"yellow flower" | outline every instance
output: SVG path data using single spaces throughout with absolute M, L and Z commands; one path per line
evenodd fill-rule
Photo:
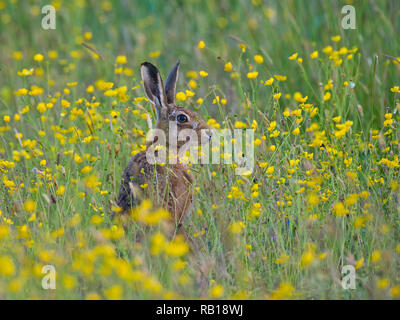
M 74 157 L 74 161 L 77 163 L 81 163 L 83 161 L 81 157 L 80 158 L 79 154 L 75 154 Z
M 97 215 L 93 215 L 90 220 L 91 222 L 91 224 L 96 225 L 98 225 L 103 222 L 104 219 L 101 216 Z
M 38 104 L 36 108 L 40 113 L 44 113 L 47 109 L 46 105 L 44 105 L 46 104 L 41 102 L 39 103 Z
M 75 82 L 71 82 L 67 83 L 68 88 L 69 87 L 73 87 L 77 86 L 78 82 L 76 80 Z
M 258 72 L 256 71 L 252 72 L 248 72 L 247 74 L 247 78 L 252 79 L 253 79 L 257 78 L 258 74 Z
M 307 101 L 308 97 L 309 96 L 303 97 L 302 94 L 299 92 L 295 92 L 293 96 L 294 100 L 301 103 L 305 103 Z
M 346 198 L 345 203 L 347 207 L 350 207 L 356 204 L 358 200 L 358 194 L 351 194 Z
M 314 193 L 310 193 L 308 197 L 308 202 L 310 206 L 317 206 L 320 202 L 320 198 L 317 194 L 313 192 Z
M 272 77 L 270 78 L 264 82 L 265 83 L 263 84 L 268 86 L 273 84 L 274 80 L 274 78 Z
M 89 85 L 86 90 L 87 93 L 93 93 L 94 91 L 94 86 L 93 85 Z
M 318 51 L 315 51 L 311 53 L 310 56 L 311 59 L 315 59 L 318 58 Z
M 71 290 L 76 286 L 77 282 L 75 278 L 73 276 L 69 275 L 64 275 L 63 279 L 62 280 L 64 286 L 67 290 Z
M 41 54 L 39 53 L 34 56 L 34 61 L 41 62 L 44 58 L 45 57 Z
M 15 51 L 17 52 L 13 52 L 13 59 L 18 60 L 22 60 L 23 58 L 23 53 L 19 51 Z
M 150 52 L 149 55 L 150 58 L 156 58 L 160 56 L 161 54 L 161 52 L 159 51 L 153 51 L 155 52 Z
M 93 167 L 91 166 L 85 166 L 81 169 L 81 173 L 86 174 L 92 171 Z
M 185 93 L 188 98 L 192 97 L 196 94 L 195 93 L 189 90 L 185 90 Z
M 360 194 L 360 198 L 361 197 L 365 199 L 368 199 L 370 195 L 370 192 L 366 191 L 362 191 Z
M 127 63 L 127 59 L 126 56 L 117 56 L 116 61 L 115 60 L 116 64 L 125 64 Z
M 395 86 L 389 90 L 392 92 L 395 93 L 400 93 L 400 87 L 399 86 Z
M 62 99 L 61 104 L 62 107 L 64 108 L 68 108 L 70 106 L 70 102 L 64 99 Z
M 85 197 L 85 193 L 84 192 L 80 192 L 76 195 L 80 198 L 84 198 Z
M 166 253 L 170 256 L 175 257 L 179 257 L 187 253 L 189 249 L 189 244 L 185 243 L 182 236 L 176 236 L 172 241 L 166 244 L 164 249 Z
M 187 264 L 187 262 L 182 260 L 178 260 L 174 262 L 173 265 L 173 269 L 176 270 L 180 270 L 184 268 Z
M 24 203 L 24 207 L 25 211 L 30 212 L 32 212 L 36 210 L 37 206 L 36 202 L 32 200 L 28 200 Z
M 264 168 L 268 166 L 268 163 L 266 162 L 260 162 L 259 165 L 261 168 Z
M 293 136 L 294 135 L 298 135 L 300 133 L 300 129 L 298 127 L 292 131 Z
M 327 254 L 328 253 L 324 252 L 320 254 L 319 253 L 318 257 L 320 260 L 324 260 L 326 258 Z
M 282 254 L 279 258 L 275 259 L 274 263 L 275 262 L 277 264 L 284 264 L 288 261 L 289 257 L 288 255 L 284 254 Z
M 186 76 L 196 80 L 197 78 L 198 80 L 198 75 L 196 71 L 188 71 L 186 74 Z
M 202 70 L 202 71 L 199 72 L 200 76 L 203 77 L 207 77 L 208 75 L 208 73 L 207 72 Z
M 5 225 L 0 225 L 0 239 L 2 239 L 8 236 L 9 234 L 9 228 Z M 1 217 L 1 213 L 0 215 Z
M 331 54 L 333 50 L 332 46 L 328 46 L 326 47 L 322 50 L 325 54 Z
M 97 187 L 101 185 L 101 183 L 96 175 L 92 175 L 88 177 L 84 180 L 86 187 L 87 187 L 91 189 L 95 189 Z
M 315 258 L 314 254 L 312 250 L 309 250 L 303 253 L 300 261 L 300 265 L 303 267 L 305 267 L 309 265 L 313 262 Z
M 211 289 L 210 290 L 210 295 L 211 297 L 216 299 L 220 298 L 223 294 L 224 292 L 224 288 L 220 285 L 213 285 Z
M 114 225 L 109 229 L 102 229 L 101 232 L 105 238 L 106 237 L 108 239 L 115 240 L 113 241 L 120 239 L 123 235 L 124 237 L 125 232 L 123 228 L 116 225 Z
M 230 229 L 230 230 L 233 234 L 237 234 L 241 232 L 245 227 L 245 224 L 241 221 L 237 222 L 235 222 L 231 224 Z
M 151 242 L 152 246 L 150 252 L 153 255 L 158 255 L 163 249 L 165 245 L 166 240 L 163 234 L 159 233 L 155 233 L 152 238 Z
M 85 32 L 83 36 L 85 39 L 86 40 L 91 40 L 92 38 L 92 33 L 90 32 Z
M 24 77 L 27 76 L 31 76 L 33 74 L 34 70 L 33 68 L 29 69 L 29 70 L 25 68 L 21 71 L 19 71 L 17 72 L 18 76 Z
M 362 267 L 364 263 L 364 259 L 363 257 L 357 261 L 355 267 L 355 269 L 358 269 Z
M 346 215 L 346 214 L 350 211 L 346 209 L 342 202 L 339 202 L 334 205 L 333 212 L 337 217 L 341 217 Z
M 236 121 L 234 125 L 235 128 L 238 129 L 242 129 L 247 128 L 247 126 L 244 122 L 238 121 Z
M 65 192 L 65 186 L 61 185 L 56 191 L 56 194 L 62 196 Z
M 393 298 L 398 298 L 400 295 L 400 286 L 398 285 L 393 287 L 392 287 L 390 291 L 391 294 Z
M 327 93 L 326 91 L 323 97 L 323 100 L 326 101 L 327 101 L 331 99 L 331 94 L 328 90 Z
M 363 216 L 357 217 L 354 221 L 354 225 L 356 229 L 365 227 L 366 222 L 367 222 L 371 219 L 371 215 L 365 215 L 367 216 Z
M 376 285 L 377 283 L 377 288 L 381 290 L 383 290 L 389 287 L 390 283 L 390 280 L 386 278 L 381 278 L 383 279 L 378 279 Z
M 331 36 L 331 40 L 334 42 L 339 42 L 341 40 L 341 36 L 340 35 L 337 35 L 332 37 Z
M 195 80 L 191 79 L 188 84 L 191 89 L 196 89 L 197 87 L 197 82 Z
M 264 61 L 263 57 L 260 55 L 256 55 L 255 54 L 254 59 L 258 64 L 262 64 Z
M 271 166 L 267 168 L 266 173 L 266 174 L 270 175 L 270 174 L 274 173 L 274 166 Z
M 178 92 L 176 95 L 176 99 L 179 101 L 185 101 L 187 98 L 185 93 L 183 92 Z
M 292 54 L 288 59 L 290 60 L 294 60 L 297 59 L 298 55 L 297 51 L 296 53 Z
M 277 79 L 277 80 L 282 82 L 287 80 L 287 76 L 279 75 L 274 75 L 275 79 Z
M 371 262 L 374 263 L 378 263 L 381 259 L 381 254 L 379 250 L 375 250 L 371 255 Z
M 15 266 L 10 256 L 0 256 L 0 275 L 5 276 L 12 276 L 15 272 Z
M 154 211 L 150 211 L 151 206 L 151 202 L 149 201 L 143 201 L 141 205 L 137 208 L 135 208 L 132 212 L 132 218 L 143 223 L 147 225 L 153 225 L 158 224 L 161 220 L 166 219 L 168 219 L 170 215 L 169 212 L 161 208 Z
M 24 284 L 24 280 L 22 279 L 15 279 L 10 282 L 8 287 L 11 292 L 17 292 L 21 291 L 22 288 Z
M 354 180 L 355 179 L 357 178 L 357 173 L 349 171 L 347 171 L 346 174 L 349 178 Z
M 104 293 L 107 299 L 112 300 L 120 300 L 122 296 L 123 291 L 122 287 L 118 285 L 114 285 L 106 290 L 105 291 Z
M 337 66 L 338 66 L 342 65 L 343 61 L 343 59 L 335 59 L 334 61 L 334 65 Z
M 286 300 L 291 298 L 294 294 L 294 288 L 290 283 L 284 282 L 279 285 L 279 286 L 272 294 L 270 298 L 270 300 Z
M 232 64 L 231 62 L 227 62 L 224 66 L 224 71 L 228 72 L 232 71 Z
M 198 48 L 201 50 L 205 48 L 205 42 L 201 40 L 198 44 Z
M 280 92 L 275 94 L 274 93 L 273 97 L 275 100 L 279 100 L 281 96 L 281 93 Z
M 393 117 L 392 113 L 387 113 L 384 115 L 385 119 L 390 120 L 388 119 L 392 119 L 392 115 Z
M 93 292 L 89 293 L 88 293 L 85 298 L 87 300 L 100 300 L 101 298 L 97 293 Z

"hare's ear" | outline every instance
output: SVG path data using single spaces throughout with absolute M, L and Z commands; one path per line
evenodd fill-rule
M 158 118 L 166 116 L 166 112 L 168 108 L 167 100 L 161 76 L 157 68 L 152 64 L 148 62 L 141 63 L 141 73 L 144 89 L 149 100 L 155 106 L 157 110 L 157 114 Z
M 165 91 L 168 103 L 173 104 L 175 103 L 176 87 L 176 85 L 178 77 L 180 61 L 179 59 L 176 64 L 172 70 L 171 71 L 166 80 L 165 89 Z

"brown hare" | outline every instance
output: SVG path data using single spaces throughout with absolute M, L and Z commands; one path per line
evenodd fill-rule
M 174 164 L 157 165 L 149 163 L 146 151 L 142 151 L 132 157 L 123 173 L 117 204 L 125 213 L 139 204 L 140 198 L 146 198 L 151 199 L 155 205 L 163 207 L 170 212 L 174 220 L 174 230 L 180 227 L 183 219 L 191 209 L 192 205 L 193 187 L 192 187 L 194 179 L 185 164 L 178 161 Z M 149 101 L 155 106 L 157 117 L 156 129 L 163 130 L 168 140 L 171 123 L 175 125 L 175 135 L 186 129 L 191 129 L 196 135 L 199 141 L 206 136 L 208 142 L 211 137 L 211 131 L 207 124 L 197 113 L 175 104 L 176 86 L 180 61 L 178 61 L 168 76 L 164 87 L 162 78 L 157 68 L 147 61 L 141 64 L 141 74 L 144 90 Z M 147 143 L 147 151 L 153 144 L 153 149 L 157 150 L 154 144 L 158 141 L 158 137 Z M 171 144 L 167 140 L 166 145 L 166 155 Z M 182 142 L 177 142 L 176 146 L 179 153 Z M 141 190 L 140 185 L 148 185 L 145 189 Z M 137 195 L 143 192 L 142 197 Z

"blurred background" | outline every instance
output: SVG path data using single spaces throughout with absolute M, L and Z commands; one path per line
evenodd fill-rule
M 400 297 L 399 270 L 400 261 L 399 148 L 400 2 L 396 0 L 323 1 L 267 0 L 208 1 L 192 0 L 147 1 L 72 0 L 66 1 L 0 0 L 0 299 L 42 298 L 47 299 L 135 299 L 164 298 L 379 299 Z M 111 220 L 110 213 L 120 210 L 115 203 L 123 171 L 132 155 L 145 150 L 145 135 L 155 114 L 144 97 L 139 68 L 142 62 L 149 61 L 157 65 L 165 78 L 177 59 L 181 60 L 177 99 L 179 104 L 198 111 L 213 128 L 253 128 L 256 166 L 251 174 L 238 177 L 233 165 L 193 165 L 195 198 L 192 217 L 184 222 L 184 228 L 200 249 L 191 250 L 181 237 L 170 239 L 164 233 L 165 211 L 150 209 L 150 202 L 144 202 L 127 226 Z M 57 290 L 42 290 L 42 265 L 53 264 L 57 270 Z M 342 290 L 341 267 L 350 264 L 357 270 L 357 290 Z M 56 30 L 44 30 L 42 7 L 51 4 L 56 10 Z M 342 29 L 342 11 L 344 5 L 354 5 L 356 29 Z
M 165 75 L 177 59 L 181 59 L 183 72 L 203 69 L 209 73 L 208 82 L 201 92 L 205 94 L 210 86 L 219 86 L 227 97 L 233 111 L 244 98 L 235 81 L 224 75 L 224 64 L 229 61 L 237 61 L 242 52 L 237 47 L 242 42 L 248 47 L 244 62 L 235 69 L 248 69 L 254 54 L 262 54 L 266 60 L 259 71 L 263 79 L 275 74 L 291 75 L 283 85 L 283 93 L 305 92 L 307 85 L 298 66 L 287 59 L 294 52 L 309 53 L 331 44 L 331 36 L 341 35 L 342 39 L 337 47 L 358 48 L 361 55 L 349 79 L 357 73 L 354 104 L 363 106 L 366 122 L 381 123 L 387 102 L 384 94 L 392 85 L 400 69 L 391 67 L 391 60 L 383 55 L 399 56 L 400 6 L 398 1 L 371 0 L 361 1 L 293 1 L 289 0 L 279 1 L 246 0 L 232 1 L 204 1 L 196 0 L 180 1 L 172 0 L 167 2 L 155 0 L 143 1 L 97 1 L 83 0 L 61 1 L 35 1 L 1 0 L 0 5 L 0 35 L 1 97 L 6 100 L 13 99 L 11 92 L 23 81 L 11 76 L 13 70 L 28 66 L 35 53 L 41 53 L 46 56 L 53 50 L 57 52 L 57 61 L 50 64 L 50 80 L 75 77 L 88 84 L 99 78 L 113 77 L 115 56 L 126 55 L 135 78 L 141 62 L 148 60 L 157 64 Z M 318 65 L 305 59 L 303 66 L 312 87 L 319 88 L 328 69 L 322 70 Z M 341 26 L 341 8 L 348 3 L 354 5 L 356 10 L 356 30 L 344 30 Z M 57 11 L 56 30 L 42 30 L 41 25 L 42 15 L 41 7 L 48 4 L 53 5 Z M 82 46 L 82 42 L 89 44 L 103 58 L 94 57 L 91 51 Z M 207 50 L 196 50 L 199 41 L 205 41 Z M 62 81 L 55 81 L 54 86 L 63 86 Z M 23 56 L 14 55 L 17 51 Z

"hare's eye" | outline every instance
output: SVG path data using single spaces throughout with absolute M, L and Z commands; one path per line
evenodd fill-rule
M 188 117 L 186 115 L 182 114 L 181 114 L 177 116 L 177 121 L 180 123 L 186 123 L 188 121 Z

